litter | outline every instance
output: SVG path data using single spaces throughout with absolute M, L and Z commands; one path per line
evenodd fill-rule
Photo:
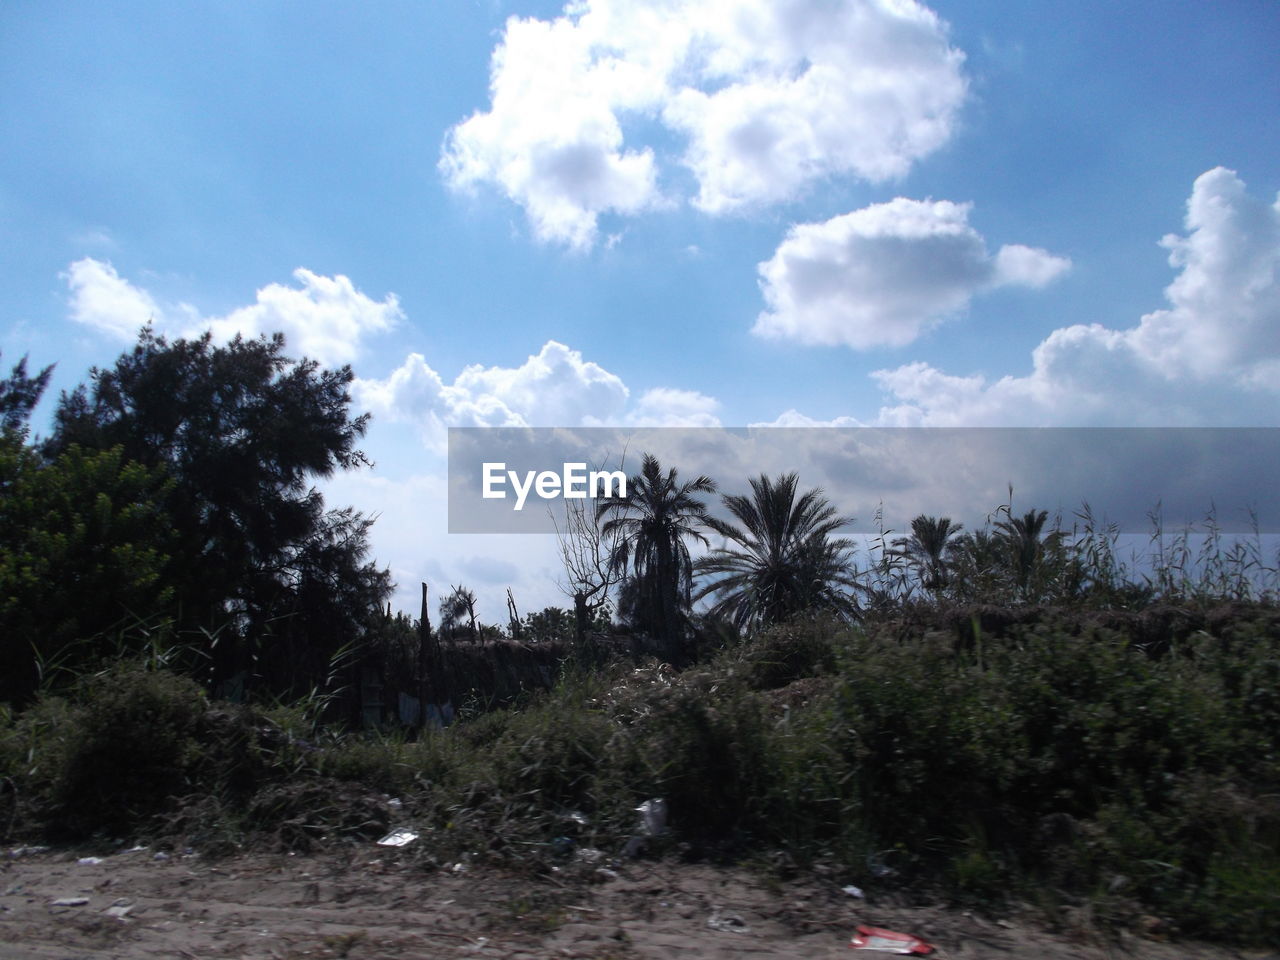
M 128 903 L 122 904 L 118 903 L 109 907 L 103 911 L 105 915 L 118 919 L 123 920 L 127 919 L 128 914 L 133 910 L 133 905 Z
M 32 855 L 40 854 L 48 851 L 50 847 L 44 846 L 20 846 L 8 850 L 8 858 L 15 859 Z
M 641 825 L 646 836 L 655 837 L 665 832 L 667 819 L 667 808 L 666 801 L 660 797 L 644 802 L 634 809 L 641 814 Z
M 850 943 L 851 948 L 885 952 L 902 955 L 926 955 L 932 953 L 935 947 L 915 936 L 885 929 L 860 925 Z
M 598 863 L 604 859 L 604 852 L 598 849 L 589 847 L 585 847 L 575 850 L 575 861 L 591 864 Z
M 856 886 L 852 885 L 848 885 L 842 888 L 842 892 L 851 897 L 862 899 L 865 897 L 863 890 Z
M 95 856 L 90 856 L 86 857 L 80 858 L 77 861 L 78 865 L 97 865 L 103 863 L 103 858 Z
M 707 924 L 709 928 L 724 932 L 731 932 L 739 934 L 748 934 L 750 930 L 741 917 L 735 914 L 722 914 L 716 908 L 709 919 Z
M 53 900 L 51 905 L 61 907 L 74 907 L 87 905 L 90 899 L 86 897 L 67 897 Z
M 405 846 L 418 838 L 417 834 L 405 829 L 397 829 L 388 834 L 377 842 L 377 845 L 397 847 Z

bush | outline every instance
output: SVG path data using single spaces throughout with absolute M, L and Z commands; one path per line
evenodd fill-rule
M 55 698 L 40 703 L 21 717 L 17 731 L 39 759 L 27 772 L 27 782 L 43 800 L 41 815 L 46 832 L 55 839 L 82 839 L 101 832 L 117 837 L 137 836 L 150 817 L 166 808 L 171 797 L 188 793 L 202 752 L 197 737 L 207 706 L 201 689 L 189 679 L 125 664 L 81 680 L 70 703 Z

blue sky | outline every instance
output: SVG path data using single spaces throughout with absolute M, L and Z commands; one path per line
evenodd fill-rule
M 11 0 L 0 12 L 0 340 L 5 362 L 57 363 L 55 393 L 118 356 L 147 317 L 168 333 L 286 330 L 293 350 L 356 369 L 358 405 L 376 417 L 366 445 L 377 470 L 333 483 L 330 498 L 383 514 L 374 541 L 410 608 L 417 581 L 468 582 L 497 599 L 510 583 L 527 606 L 556 601 L 548 546 L 443 534 L 442 434 L 447 425 L 746 424 L 1280 426 L 1280 65 L 1280 8 L 1268 0 L 1222 3 L 856 2 L 852 0 L 585 0 L 566 15 L 560 4 L 524 2 L 98 4 Z

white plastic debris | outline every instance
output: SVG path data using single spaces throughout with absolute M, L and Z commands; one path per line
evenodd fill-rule
M 575 858 L 577 861 L 591 864 L 598 863 L 604 859 L 604 852 L 596 848 L 586 847 L 576 849 Z
M 842 892 L 853 898 L 864 899 L 864 893 L 862 889 L 853 885 L 848 885 L 842 888 Z
M 9 858 L 14 859 L 46 852 L 50 849 L 46 846 L 21 846 L 12 848 L 8 852 Z
M 655 798 L 644 802 L 634 809 L 641 814 L 641 825 L 646 836 L 653 837 L 659 836 L 666 830 L 667 816 L 667 805 L 665 799 Z
M 741 917 L 735 914 L 722 914 L 719 909 L 714 909 L 708 921 L 708 927 L 715 930 L 740 934 L 747 934 L 751 931 Z
M 418 834 L 412 832 L 406 829 L 396 829 L 377 842 L 377 845 L 397 847 L 402 847 L 412 842 L 418 838 Z
M 69 897 L 57 899 L 53 901 L 50 905 L 60 907 L 74 907 L 87 905 L 89 902 L 89 897 Z
M 77 860 L 78 865 L 97 865 L 103 863 L 103 858 L 94 856 L 87 857 L 84 857 Z

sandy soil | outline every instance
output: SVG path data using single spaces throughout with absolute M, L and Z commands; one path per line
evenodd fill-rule
M 936 945 L 935 957 L 1073 960 L 1125 957 L 1141 960 L 1236 960 L 1280 955 L 1122 936 L 1118 944 L 1038 931 L 1015 920 L 980 917 L 940 908 L 907 907 L 851 898 L 831 884 L 772 885 L 745 871 L 690 865 L 630 861 L 609 876 L 589 867 L 534 882 L 489 870 L 425 871 L 403 852 L 372 845 L 314 857 L 257 854 L 216 861 L 179 855 L 158 861 L 151 850 L 124 851 L 90 864 L 67 852 L 23 853 L 0 860 L 0 957 L 18 960 L 87 960 L 91 958 L 270 958 L 274 960 L 463 957 L 526 960 L 533 958 L 667 958 L 875 958 L 891 954 L 850 950 L 849 939 L 860 922 L 913 933 Z

